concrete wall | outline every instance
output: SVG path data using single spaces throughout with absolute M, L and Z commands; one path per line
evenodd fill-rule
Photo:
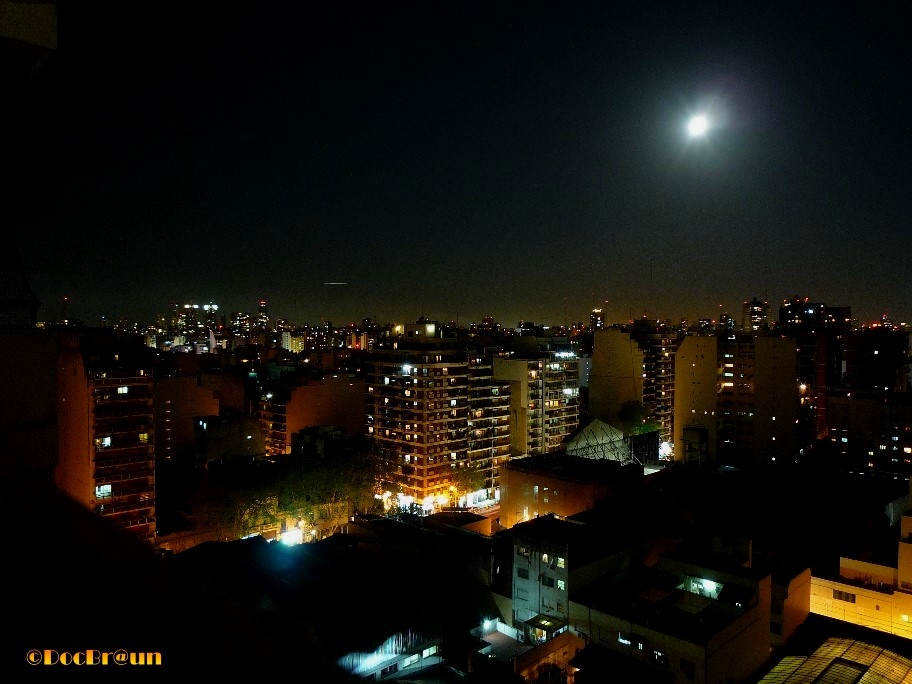
M 328 375 L 323 380 L 313 380 L 304 385 L 295 387 L 286 408 L 286 433 L 290 435 L 308 427 L 323 426 L 336 426 L 349 436 L 356 436 L 363 432 L 365 424 L 365 410 L 366 384 L 363 379 L 350 377 L 346 374 Z
M 629 334 L 617 329 L 596 330 L 593 337 L 593 351 L 591 368 L 589 372 L 589 408 L 591 416 L 614 425 L 618 425 L 618 410 L 627 401 L 643 401 L 643 365 L 644 355 L 636 341 L 632 340 Z
M 688 336 L 683 339 L 675 357 L 674 443 L 674 459 L 679 461 L 688 460 L 689 456 L 683 452 L 683 435 L 685 427 L 694 426 L 705 428 L 708 434 L 708 460 L 715 463 L 716 455 L 717 427 L 718 420 L 716 416 L 717 370 L 718 365 L 717 350 L 717 341 L 715 337 Z
M 810 604 L 811 612 L 820 615 L 912 639 L 912 593 L 878 591 L 872 588 L 858 587 L 835 580 L 813 577 L 811 581 L 811 595 Z M 842 592 L 843 599 L 834 597 L 834 591 Z

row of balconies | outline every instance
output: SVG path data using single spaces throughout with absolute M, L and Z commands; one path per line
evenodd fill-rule
M 111 454 L 107 449 L 102 452 L 96 452 L 94 462 L 96 473 L 101 469 L 108 468 L 117 468 L 136 463 L 154 463 L 154 455 L 151 447 L 147 447 L 144 452 L 128 453 Z
M 135 444 L 127 446 L 111 446 L 103 448 L 96 448 L 95 453 L 96 468 L 99 461 L 110 460 L 113 462 L 123 462 L 127 459 L 135 458 L 138 460 L 146 460 L 154 454 L 154 447 L 150 444 Z
M 151 385 L 153 376 L 151 369 L 106 368 L 103 370 L 87 370 L 86 374 L 88 378 L 95 385 L 109 385 L 140 384 Z
M 484 410 L 480 411 L 481 415 L 476 415 L 480 412 L 476 410 L 475 412 L 469 411 L 467 418 L 470 422 L 475 421 L 481 423 L 496 423 L 509 420 L 509 412 L 500 410 L 496 411 L 490 410 Z
M 137 501 L 149 503 L 155 501 L 155 482 L 150 478 L 144 478 L 141 480 L 137 480 L 131 484 L 121 483 L 117 488 L 113 488 L 112 495 L 104 499 L 99 499 L 99 503 L 111 503 L 115 504 L 124 503 L 129 503 Z
M 115 401 L 95 402 L 92 409 L 92 414 L 95 420 L 108 419 L 113 419 L 125 417 L 142 416 L 151 416 L 153 409 L 153 402 L 144 400 L 135 402 L 121 401 Z
M 137 390 L 131 393 L 126 394 L 112 393 L 100 393 L 96 390 L 91 397 L 94 404 L 103 406 L 120 404 L 124 405 L 137 404 L 147 404 L 151 406 L 153 399 L 153 392 L 150 390 Z
M 450 399 L 455 399 L 459 401 L 465 401 L 469 399 L 468 393 L 461 391 L 465 388 L 436 389 L 429 391 L 421 389 L 416 389 L 412 387 L 408 387 L 392 392 L 379 392 L 372 394 L 368 394 L 367 399 L 368 402 L 378 403 L 383 402 L 389 403 L 395 401 L 420 402 Z
M 391 432 L 390 436 L 382 435 L 375 435 L 379 440 L 387 442 L 393 442 L 399 445 L 410 446 L 431 446 L 440 447 L 447 451 L 454 451 L 465 448 L 467 441 L 466 437 L 461 435 L 451 436 L 440 434 L 436 436 L 440 438 L 426 439 L 424 435 L 419 435 L 412 439 L 406 440 L 404 434 Z
M 96 504 L 95 511 L 103 516 L 111 516 L 133 511 L 144 511 L 142 510 L 154 511 L 154 497 L 151 499 L 137 500 L 115 503 L 111 503 L 101 502 Z
M 155 516 L 145 516 L 134 519 L 129 519 L 125 521 L 116 523 L 123 528 L 129 528 L 130 533 L 142 541 L 155 542 L 156 535 L 155 528 Z M 146 529 L 140 531 L 141 527 Z
M 98 465 L 96 463 L 96 472 L 94 478 L 95 485 L 109 484 L 117 482 L 122 482 L 134 479 L 147 479 L 154 478 L 155 472 L 153 467 L 146 467 L 124 472 L 117 472 L 99 473 Z
M 470 431 L 475 439 L 481 440 L 482 439 L 489 439 L 498 436 L 508 435 L 510 431 L 508 425 L 496 428 L 474 428 Z

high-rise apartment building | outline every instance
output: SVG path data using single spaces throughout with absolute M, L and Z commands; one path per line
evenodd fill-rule
M 605 327 L 604 311 L 600 308 L 594 308 L 590 314 L 590 330 L 599 330 Z
M 64 332 L 60 334 L 58 357 L 58 405 L 59 459 L 54 472 L 54 483 L 77 501 L 113 524 L 150 542 L 154 541 L 156 527 L 154 422 L 153 417 L 153 366 L 149 351 L 139 338 L 135 344 L 116 335 L 113 330 L 92 329 L 79 332 Z
M 496 357 L 493 361 L 493 376 L 496 381 L 505 381 L 509 383 L 511 396 L 510 411 L 511 451 L 513 455 L 536 455 L 560 450 L 579 425 L 579 363 L 574 354 L 567 352 L 554 352 L 545 357 L 531 358 Z
M 616 426 L 620 426 L 619 413 L 625 403 L 633 401 L 642 403 L 646 417 L 658 423 L 661 442 L 671 443 L 673 439 L 675 376 L 673 360 L 681 337 L 669 328 L 643 320 L 625 330 L 613 328 L 596 332 L 593 341 L 592 367 L 589 374 L 589 400 L 590 416 Z
M 267 456 L 278 457 L 292 453 L 292 436 L 307 428 L 320 427 L 334 427 L 351 436 L 361 433 L 364 422 L 364 401 L 365 383 L 363 378 L 341 373 L 327 373 L 321 377 L 304 376 L 287 378 L 266 383 L 258 403 L 258 414 Z
M 768 301 L 761 301 L 754 297 L 749 301 L 745 301 L 742 306 L 742 329 L 744 332 L 755 333 L 768 328 L 770 321 L 770 306 Z
M 777 332 L 794 339 L 798 357 L 798 378 L 803 387 L 804 404 L 801 418 L 802 442 L 807 445 L 819 438 L 825 438 L 828 431 L 828 421 L 826 415 L 827 399 L 829 392 L 842 386 L 845 369 L 846 336 L 852 329 L 851 308 L 844 306 L 828 306 L 822 303 L 810 302 L 809 298 L 800 299 L 796 296 L 789 300 L 785 300 L 779 310 Z
M 270 329 L 270 320 L 269 318 L 267 301 L 264 298 L 258 301 L 258 308 L 256 322 L 256 327 L 258 330 L 265 331 Z
M 728 332 L 712 337 L 688 336 L 683 339 L 675 357 L 675 460 L 738 463 L 763 462 L 796 457 L 799 396 L 795 342 L 788 338 Z
M 404 340 L 405 347 L 375 349 L 364 359 L 367 382 L 366 426 L 368 436 L 374 439 L 378 446 L 395 453 L 405 480 L 402 487 L 406 503 L 413 503 L 428 512 L 438 506 L 455 505 L 456 489 L 451 490 L 455 470 L 469 467 L 468 413 L 469 409 L 469 364 L 465 350 L 450 348 L 432 341 Z
M 510 386 L 508 382 L 500 381 L 495 382 L 493 378 L 493 355 L 486 352 L 469 353 L 468 364 L 468 412 L 467 416 L 468 440 L 468 463 L 482 471 L 484 476 L 483 491 L 474 493 L 476 500 L 467 502 L 473 504 L 499 500 L 500 467 L 510 459 Z

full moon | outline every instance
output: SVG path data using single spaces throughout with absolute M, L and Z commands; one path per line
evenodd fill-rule
M 708 127 L 708 121 L 705 115 L 697 115 L 692 117 L 688 123 L 688 131 L 691 137 L 699 137 L 705 134 Z

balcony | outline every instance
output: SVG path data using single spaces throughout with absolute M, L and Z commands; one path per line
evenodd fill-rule
M 99 464 L 110 461 L 112 465 L 122 463 L 133 461 L 151 460 L 154 455 L 154 450 L 152 445 L 148 444 L 140 444 L 121 447 L 111 446 L 95 450 L 95 456 L 94 460 L 97 468 Z
M 124 513 L 147 510 L 154 511 L 154 499 L 142 501 L 132 501 L 116 503 L 100 503 L 96 505 L 95 510 L 97 513 L 104 517 L 120 515 Z
M 154 477 L 154 467 L 146 467 L 124 472 L 98 474 L 98 469 L 95 474 L 94 481 L 96 485 L 100 485 L 127 481 L 135 479 L 150 479 Z

